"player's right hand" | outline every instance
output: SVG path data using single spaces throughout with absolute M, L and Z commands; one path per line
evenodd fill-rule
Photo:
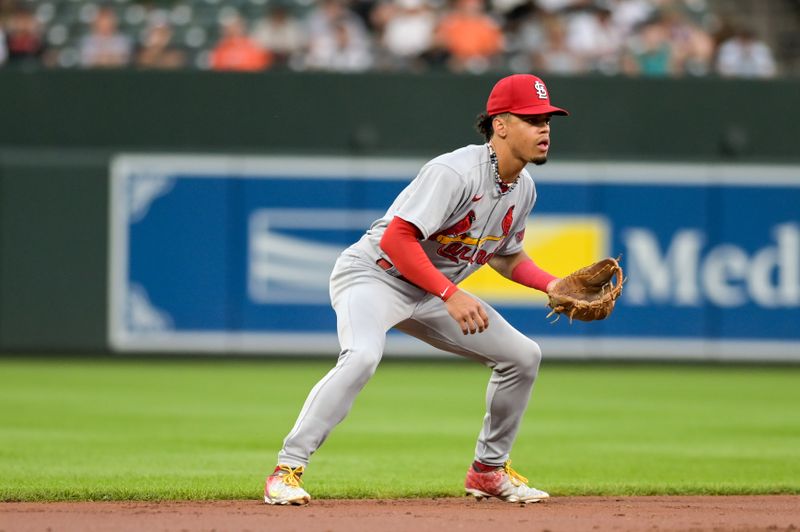
M 459 324 L 464 335 L 483 332 L 489 326 L 488 316 L 480 302 L 475 299 L 463 291 L 459 290 L 454 293 L 445 303 L 446 308 L 451 317 Z

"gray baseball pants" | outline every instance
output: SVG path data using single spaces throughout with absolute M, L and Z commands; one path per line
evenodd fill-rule
M 507 460 L 528 402 L 541 360 L 539 345 L 515 329 L 487 304 L 482 302 L 489 317 L 489 327 L 482 333 L 464 335 L 459 326 L 450 316 L 441 300 L 402 280 L 392 276 L 354 250 L 348 249 L 339 258 L 331 276 L 330 290 L 332 304 L 337 316 L 337 327 L 341 350 L 336 366 L 314 386 L 309 394 L 294 426 L 286 437 L 277 462 L 294 467 L 308 464 L 310 457 L 323 443 L 331 431 L 348 413 L 357 395 L 374 373 L 382 357 L 387 331 L 393 327 L 445 351 L 475 360 L 493 369 L 486 393 L 486 412 L 475 450 L 475 459 L 487 465 L 500 465 Z

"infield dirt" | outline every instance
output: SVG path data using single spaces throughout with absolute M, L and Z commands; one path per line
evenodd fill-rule
M 0 503 L 0 531 L 137 531 L 141 530 L 176 531 L 200 530 L 341 531 L 482 531 L 569 531 L 680 530 L 791 531 L 800 530 L 800 496 L 673 496 L 639 497 L 559 497 L 540 504 L 516 505 L 493 500 L 480 502 L 467 498 L 380 500 L 315 500 L 305 507 L 277 507 L 264 505 L 258 501 L 108 502 Z

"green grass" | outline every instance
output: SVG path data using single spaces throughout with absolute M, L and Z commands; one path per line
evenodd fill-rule
M 0 359 L 0 500 L 127 499 L 257 499 L 283 439 L 290 428 L 310 388 L 334 362 L 242 361 L 42 360 Z M 800 493 L 800 367 L 570 364 L 544 364 L 512 456 L 515 467 L 536 485 L 556 495 L 707 494 Z M 489 370 L 466 362 L 384 362 L 357 400 L 354 409 L 315 456 L 303 480 L 314 497 L 460 496 L 464 472 L 470 461 L 483 413 L 483 394 Z

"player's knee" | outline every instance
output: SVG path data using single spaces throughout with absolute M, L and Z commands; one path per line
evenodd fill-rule
M 375 372 L 381 359 L 382 353 L 379 349 L 364 347 L 356 347 L 350 349 L 344 362 L 344 364 L 356 377 L 359 381 L 366 382 Z
M 538 373 L 538 371 L 542 356 L 541 350 L 539 346 L 536 342 L 531 341 L 524 351 L 523 355 L 520 360 L 517 366 L 521 374 L 530 379 L 534 379 Z

